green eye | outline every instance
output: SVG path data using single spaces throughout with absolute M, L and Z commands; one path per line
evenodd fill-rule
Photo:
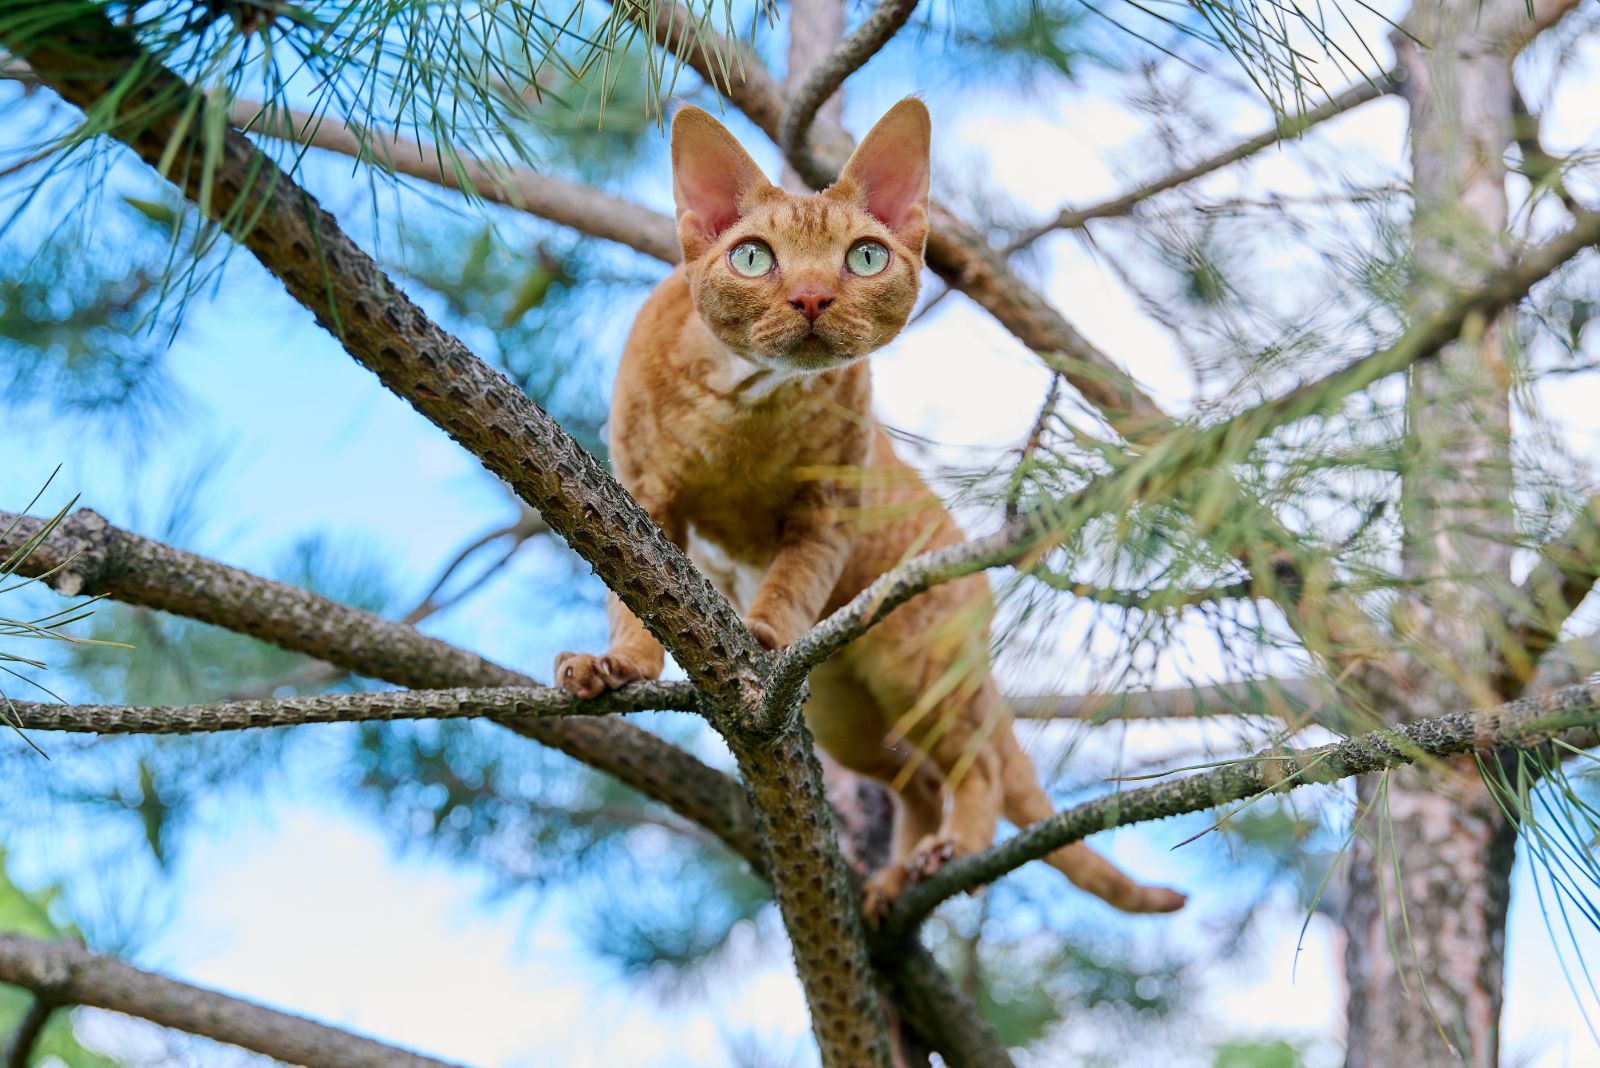
M 889 250 L 879 242 L 867 240 L 859 242 L 850 248 L 846 257 L 846 265 L 851 272 L 859 276 L 871 276 L 880 273 L 887 265 L 889 258 Z
M 744 241 L 735 246 L 729 254 L 729 261 L 733 269 L 740 275 L 753 278 L 763 276 L 771 271 L 775 262 L 774 255 L 765 244 L 755 241 Z

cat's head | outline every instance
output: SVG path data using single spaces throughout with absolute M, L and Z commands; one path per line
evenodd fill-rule
M 895 105 L 863 139 L 834 185 L 815 195 L 793 195 L 770 183 L 730 133 L 704 110 L 684 106 L 673 120 L 671 146 L 678 230 L 695 307 L 718 339 L 734 351 L 755 362 L 783 371 L 821 371 L 847 364 L 887 344 L 905 325 L 916 301 L 928 224 L 930 119 L 922 102 L 909 97 Z

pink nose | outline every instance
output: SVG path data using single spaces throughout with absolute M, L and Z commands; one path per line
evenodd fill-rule
M 834 301 L 833 295 L 823 292 L 807 291 L 793 293 L 788 301 L 789 305 L 804 314 L 809 321 L 815 321 L 822 311 L 831 305 Z

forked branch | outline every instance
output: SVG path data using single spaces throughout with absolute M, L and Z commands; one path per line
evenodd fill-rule
M 1392 345 L 1213 425 L 1176 427 L 1125 468 L 1095 480 L 1066 498 L 1040 502 L 989 536 L 921 555 L 892 569 L 792 644 L 774 667 L 766 690 L 766 714 L 775 718 L 787 712 L 810 670 L 848 645 L 899 606 L 929 588 L 990 568 L 1011 565 L 1058 542 L 1063 528 L 1102 514 L 1120 514 L 1136 502 L 1159 498 L 1162 487 L 1178 484 L 1197 471 L 1234 462 L 1266 435 L 1300 419 L 1333 409 L 1342 400 L 1442 349 L 1474 321 L 1487 322 L 1581 251 L 1600 242 L 1600 212 L 1578 214 L 1574 227 L 1535 249 L 1443 308 L 1413 324 Z
M 93 512 L 79 511 L 64 519 L 17 568 L 18 575 L 43 576 L 64 595 L 104 595 L 123 602 L 163 610 L 240 633 L 323 660 L 352 673 L 411 688 L 538 686 L 534 679 L 395 622 L 344 605 L 289 584 L 271 581 L 115 527 Z M 558 749 L 618 779 L 710 831 L 745 859 L 759 859 L 760 851 L 744 792 L 737 783 L 684 751 L 616 718 L 590 718 L 562 720 L 505 720 L 507 728 Z M 0 512 L 0 530 L 13 530 L 0 544 L 0 560 L 34 538 L 44 521 Z
M 907 22 L 917 5 L 918 0 L 882 0 L 855 32 L 845 39 L 833 53 L 815 65 L 788 102 L 777 140 L 787 156 L 808 150 L 806 146 L 812 125 L 819 111 L 848 78 L 880 51 Z

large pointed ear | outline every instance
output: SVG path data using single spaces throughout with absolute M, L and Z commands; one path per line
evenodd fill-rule
M 715 239 L 733 225 L 748 207 L 750 195 L 770 186 L 760 169 L 729 132 L 711 115 L 697 107 L 685 106 L 676 113 L 671 127 L 671 155 L 678 230 L 686 261 L 697 259 Z
M 928 230 L 928 203 L 931 163 L 930 153 L 931 123 L 927 108 L 919 99 L 907 97 L 892 107 L 862 140 L 841 173 L 837 187 L 841 195 L 854 197 L 870 214 L 880 220 L 921 255 Z

